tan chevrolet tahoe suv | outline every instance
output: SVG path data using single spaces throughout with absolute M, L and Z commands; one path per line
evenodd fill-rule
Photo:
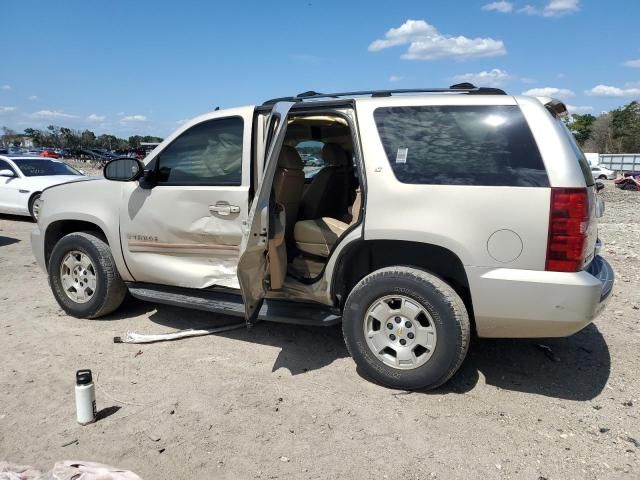
M 119 307 L 128 291 L 138 299 L 245 317 L 248 326 L 260 320 L 309 325 L 331 325 L 341 322 L 347 348 L 365 376 L 391 387 L 409 389 L 435 388 L 448 380 L 464 361 L 472 332 L 481 337 L 551 337 L 571 335 L 586 326 L 602 311 L 613 287 L 613 271 L 598 254 L 597 219 L 603 207 L 586 160 L 562 120 L 567 108 L 554 99 L 511 96 L 500 90 L 463 84 L 449 88 L 319 94 L 313 91 L 252 106 L 214 111 L 193 119 L 173 133 L 142 162 L 128 158 L 115 159 L 105 166 L 104 179 L 81 181 L 48 188 L 41 194 L 39 222 L 32 235 L 33 251 L 41 267 L 47 271 L 54 296 L 66 313 L 83 319 L 104 316 Z

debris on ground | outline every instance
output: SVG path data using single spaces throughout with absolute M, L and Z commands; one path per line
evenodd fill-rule
M 209 329 L 188 329 L 162 334 L 141 334 L 133 332 L 128 332 L 124 338 L 117 336 L 113 338 L 113 343 L 127 343 L 132 344 L 151 343 L 174 340 L 183 338 L 210 335 L 247 327 L 244 321 L 242 322 Z M 135 356 L 142 354 L 141 349 Z

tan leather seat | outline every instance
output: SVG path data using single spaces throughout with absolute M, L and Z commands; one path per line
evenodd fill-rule
M 336 143 L 328 143 L 323 146 L 322 157 L 326 165 L 314 177 L 304 193 L 301 203 L 300 218 L 304 220 L 325 217 L 341 218 L 346 213 L 349 201 L 350 194 L 349 190 L 350 180 L 349 158 L 345 150 Z
M 358 190 L 351 210 L 352 218 L 350 223 L 343 222 L 330 217 L 325 217 L 318 219 L 300 221 L 295 224 L 294 235 L 296 245 L 300 251 L 316 256 L 324 257 L 328 257 L 335 243 L 344 233 L 350 226 L 356 224 L 359 218 L 361 207 L 361 192 Z
M 281 150 L 278 161 L 278 167 L 274 179 L 273 186 L 275 202 L 281 204 L 285 212 L 285 226 L 286 238 L 291 238 L 297 218 L 305 180 L 303 169 L 303 163 L 296 149 L 290 146 L 284 145 Z

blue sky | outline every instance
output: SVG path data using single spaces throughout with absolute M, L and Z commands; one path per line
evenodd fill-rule
M 20 131 L 29 126 L 41 127 L 52 124 L 126 136 L 137 133 L 166 136 L 184 120 L 214 108 L 259 103 L 269 98 L 310 90 L 325 91 L 443 86 L 465 80 L 503 87 L 510 93 L 519 94 L 532 89 L 563 98 L 576 112 L 596 114 L 640 98 L 640 0 L 467 0 L 375 1 L 362 2 L 317 0 L 219 1 L 112 0 L 108 2 L 3 0 L 2 53 L 0 60 L 0 124 Z

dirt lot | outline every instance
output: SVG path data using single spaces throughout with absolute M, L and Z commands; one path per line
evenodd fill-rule
M 205 478 L 416 478 L 500 478 L 553 479 L 640 478 L 640 384 L 638 380 L 640 320 L 640 193 L 616 191 L 610 183 L 605 190 L 607 211 L 601 225 L 604 252 L 618 274 L 613 301 L 596 323 L 570 338 L 532 341 L 476 340 L 460 372 L 444 388 L 432 393 L 406 393 L 386 389 L 361 379 L 345 349 L 339 329 L 313 329 L 263 323 L 248 331 L 143 346 L 114 344 L 113 337 L 131 331 L 154 333 L 180 328 L 225 324 L 232 319 L 186 310 L 131 301 L 104 321 L 82 321 L 63 315 L 48 289 L 46 277 L 33 260 L 28 236 L 33 224 L 17 217 L 0 217 L 0 460 L 29 464 L 45 470 L 61 459 L 93 460 L 131 469 L 146 479 Z M 91 367 L 97 377 L 97 400 L 102 420 L 83 428 L 74 421 L 74 370 Z

